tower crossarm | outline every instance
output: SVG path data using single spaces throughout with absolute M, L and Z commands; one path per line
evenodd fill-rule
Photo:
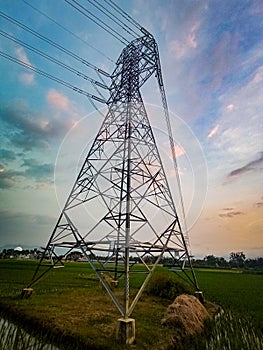
M 139 90 L 144 83 L 148 80 L 153 73 L 157 71 L 158 65 L 156 51 L 156 43 L 152 35 L 146 33 L 146 35 L 134 40 L 128 45 L 123 50 L 117 61 L 115 70 L 111 76 L 112 81 L 109 89 L 110 91 L 110 96 L 107 102 L 108 105 L 121 101 L 127 97 L 127 88 L 131 89 L 130 84 L 132 80 L 133 90 Z

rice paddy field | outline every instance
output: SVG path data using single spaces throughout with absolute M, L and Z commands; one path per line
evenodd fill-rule
M 66 268 L 50 271 L 34 288 L 33 296 L 27 299 L 20 299 L 21 290 L 28 284 L 36 267 L 37 262 L 18 260 L 0 260 L 0 314 L 3 318 L 0 324 L 0 349 L 12 350 L 11 346 L 5 348 L 4 339 L 10 339 L 1 333 L 14 332 L 13 328 L 7 325 L 3 320 L 10 320 L 30 334 L 24 338 L 27 342 L 25 346 L 20 336 L 21 346 L 15 349 L 38 349 L 35 345 L 31 347 L 30 336 L 34 336 L 42 340 L 39 349 L 49 349 L 42 344 L 53 343 L 57 349 L 124 349 L 116 340 L 116 323 L 120 315 L 87 263 L 66 263 Z M 221 312 L 215 319 L 207 324 L 204 334 L 186 339 L 182 342 L 173 343 L 175 332 L 181 332 L 170 328 L 162 327 L 160 322 L 168 306 L 172 301 L 170 295 L 159 296 L 148 293 L 144 293 L 132 316 L 136 321 L 136 342 L 131 349 L 184 349 L 231 350 L 235 349 L 250 350 L 263 350 L 263 274 L 246 274 L 236 270 L 225 270 L 197 269 L 196 273 L 200 289 L 204 291 L 206 299 L 221 306 Z M 168 274 L 174 279 L 174 274 L 162 267 L 158 267 L 157 274 Z M 182 285 L 178 290 L 183 290 Z

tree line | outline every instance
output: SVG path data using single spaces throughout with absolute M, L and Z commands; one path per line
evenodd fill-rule
M 224 257 L 218 257 L 214 255 L 207 255 L 202 259 L 198 259 L 192 258 L 193 267 L 224 268 L 231 268 L 254 269 L 263 269 L 263 257 L 251 258 L 246 258 L 244 252 L 231 252 L 229 255 L 229 259 L 225 259 Z M 43 256 L 43 251 L 36 248 L 30 250 L 30 249 L 17 250 L 12 248 L 10 249 L 3 249 L 0 253 L 0 259 L 25 258 L 25 259 L 38 260 Z M 78 251 L 72 251 L 66 258 L 67 260 L 72 261 L 79 261 L 84 258 L 83 254 Z M 163 257 L 160 262 L 162 264 L 168 266 L 173 264 L 173 259 L 168 257 Z M 154 263 L 156 258 L 155 256 L 149 255 L 144 257 L 145 262 L 148 264 Z M 140 263 L 140 259 L 137 257 L 131 257 L 131 261 Z M 98 257 L 93 256 L 92 259 L 100 259 L 104 260 L 106 256 Z M 48 259 L 48 256 L 44 257 Z
M 229 259 L 227 260 L 223 257 L 219 257 L 212 255 L 208 255 L 203 258 L 205 259 L 193 259 L 193 266 L 196 267 L 202 267 L 225 268 L 258 268 L 263 269 L 263 259 L 262 257 L 252 258 L 246 258 L 244 252 L 231 252 L 229 255 Z

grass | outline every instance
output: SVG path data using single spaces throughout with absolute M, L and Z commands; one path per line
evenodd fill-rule
M 0 278 L 2 282 L 0 289 L 0 308 L 5 315 L 9 314 L 21 324 L 25 325 L 30 332 L 35 329 L 45 329 L 50 340 L 56 340 L 58 334 L 64 334 L 64 343 L 66 337 L 76 339 L 80 349 L 83 343 L 83 350 L 88 343 L 91 349 L 123 349 L 117 342 L 115 334 L 117 325 L 117 320 L 120 315 L 89 265 L 85 263 L 67 263 L 65 268 L 51 271 L 35 286 L 33 296 L 28 299 L 18 298 L 21 292 L 31 279 L 36 263 L 29 261 L 12 261 L 1 260 L 0 265 Z M 160 321 L 171 300 L 165 299 L 161 300 L 153 296 L 144 294 L 132 315 L 136 320 L 136 339 L 138 348 L 150 348 L 165 336 L 170 337 L 172 330 L 160 328 Z M 16 315 L 21 315 L 21 320 L 18 320 Z M 122 293 L 121 287 L 117 293 Z
M 220 317 L 216 317 L 214 326 L 210 336 L 208 340 L 205 345 L 205 350 L 247 350 L 262 350 L 263 338 L 262 334 L 258 331 L 254 329 L 253 325 L 248 318 L 244 317 L 240 317 L 230 311 L 226 311 L 221 314 Z
M 115 336 L 117 321 L 120 315 L 113 303 L 88 264 L 84 263 L 67 263 L 65 268 L 50 271 L 34 288 L 33 296 L 27 300 L 19 298 L 21 291 L 29 282 L 36 267 L 36 262 L 28 261 L 0 260 L 0 313 L 14 320 L 33 334 L 41 333 L 44 341 L 58 344 L 60 349 L 82 349 L 89 348 L 94 350 L 99 349 L 124 349 L 116 341 Z M 205 291 L 206 298 L 219 304 L 228 311 L 224 314 L 228 318 L 220 323 L 229 322 L 228 312 L 232 314 L 232 322 L 238 335 L 238 320 L 243 320 L 243 329 L 255 328 L 257 335 L 253 338 L 261 340 L 259 331 L 263 329 L 263 316 L 261 311 L 263 307 L 263 275 L 249 275 L 238 273 L 207 270 L 196 270 L 197 276 L 201 289 Z M 187 349 L 203 349 L 216 338 L 224 340 L 222 327 L 216 326 L 217 334 L 213 333 L 215 328 L 211 329 L 211 324 L 207 328 L 213 336 L 207 334 L 206 338 L 198 336 L 194 338 L 186 340 L 182 348 L 178 344 L 173 346 L 171 340 L 175 333 L 173 329 L 161 326 L 160 322 L 173 296 L 169 295 L 157 295 L 161 291 L 154 285 L 160 283 L 153 276 L 152 290 L 144 294 L 136 307 L 132 316 L 136 321 L 136 349 L 168 349 L 185 349 L 187 343 Z M 211 349 L 229 349 L 215 343 Z M 158 271 L 164 272 L 163 267 L 158 267 Z M 247 315 L 246 320 L 240 315 Z M 166 269 L 165 275 L 170 276 Z M 173 282 L 171 287 L 176 289 Z M 116 293 L 122 293 L 121 289 Z
M 206 270 L 198 270 L 197 268 L 196 273 L 200 289 L 204 290 L 206 298 L 222 306 L 224 309 L 233 311 L 236 314 L 250 318 L 255 327 L 263 330 L 263 274 L 259 275 L 238 273 L 234 273 L 230 270 L 229 272 L 224 270 L 220 271 Z

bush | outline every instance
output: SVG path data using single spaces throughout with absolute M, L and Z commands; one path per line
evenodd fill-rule
M 159 272 L 154 273 L 150 280 L 146 289 L 146 293 L 150 295 L 159 297 L 171 300 L 174 300 L 178 295 L 185 294 L 192 294 L 191 286 L 185 282 L 177 277 L 175 274 L 168 271 L 161 271 L 163 272 L 157 271 Z

